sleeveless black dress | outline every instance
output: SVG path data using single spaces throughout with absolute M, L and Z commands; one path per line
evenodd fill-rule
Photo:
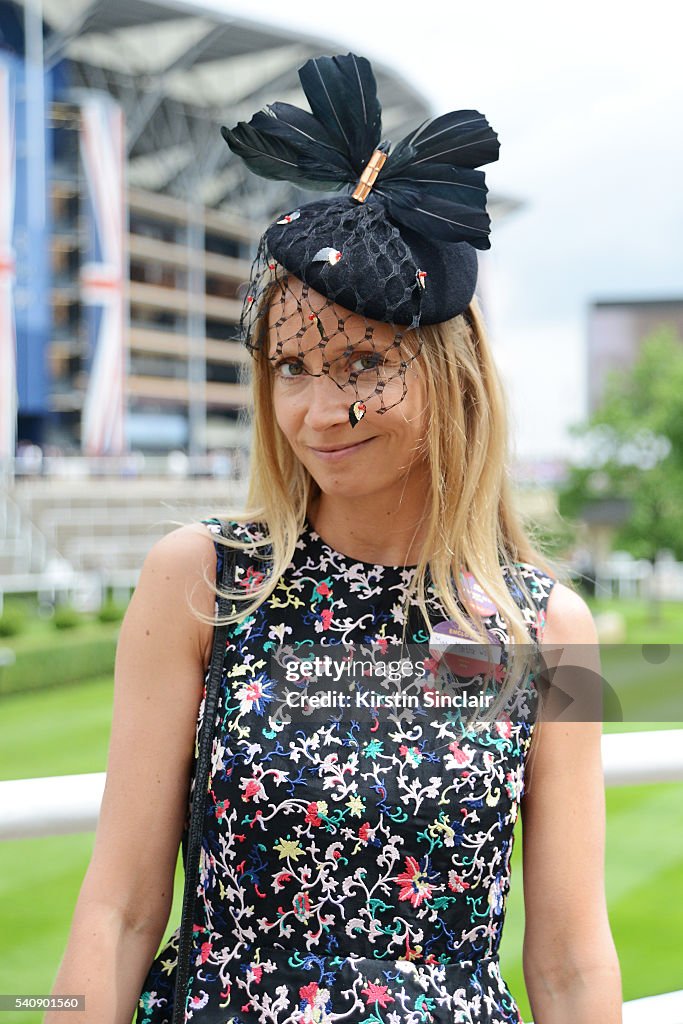
M 247 620 L 229 629 L 218 707 L 199 873 L 186 1021 L 204 1024 L 517 1024 L 523 1019 L 500 971 L 498 954 L 510 881 L 510 861 L 527 756 L 533 733 L 534 681 L 521 690 L 522 712 L 466 731 L 457 710 L 382 706 L 358 711 L 319 707 L 310 721 L 300 712 L 282 711 L 283 676 L 272 671 L 277 649 L 305 659 L 308 652 L 341 645 L 400 644 L 403 621 L 400 602 L 415 568 L 365 564 L 329 548 L 306 521 L 292 561 L 269 599 Z M 172 1016 L 179 926 L 155 956 L 143 985 L 134 1024 L 169 1024 Z M 516 563 L 536 605 L 530 609 L 512 575 L 506 574 L 511 594 L 523 612 L 532 637 L 540 643 L 548 600 L 555 580 L 534 566 Z M 503 620 L 475 581 L 465 573 L 492 641 L 504 652 L 509 639 Z M 258 580 L 265 564 L 238 552 L 237 580 L 248 590 Z M 430 639 L 416 605 L 411 605 L 407 641 L 430 652 Z M 430 588 L 428 608 L 433 627 L 449 618 Z M 259 524 L 231 524 L 241 538 L 263 537 Z M 186 856 L 193 775 L 182 842 L 183 863 Z M 196 758 L 205 707 L 201 699 L 195 737 Z M 217 543 L 217 572 L 221 572 L 223 548 Z M 216 519 L 205 519 L 208 529 L 220 533 Z

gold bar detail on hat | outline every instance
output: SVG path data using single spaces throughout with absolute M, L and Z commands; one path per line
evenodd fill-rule
M 380 171 L 387 159 L 387 154 L 381 150 L 376 149 L 371 156 L 363 171 L 356 187 L 351 197 L 361 203 L 366 200 L 375 182 Z

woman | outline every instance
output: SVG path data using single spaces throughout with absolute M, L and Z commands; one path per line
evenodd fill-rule
M 95 844 L 55 991 L 86 991 L 85 1021 L 150 1024 L 172 1021 L 179 930 L 156 952 L 169 917 L 179 841 L 185 842 L 216 607 L 217 583 L 227 547 L 236 552 L 229 632 L 209 783 L 185 1019 L 210 1024 L 365 1021 L 500 1024 L 522 1020 L 498 962 L 516 818 L 524 819 L 525 976 L 535 1024 L 617 1024 L 621 1019 L 620 975 L 603 895 L 604 800 L 599 723 L 535 718 L 534 674 L 521 672 L 524 650 L 598 644 L 591 614 L 530 541 L 515 510 L 506 473 L 505 403 L 476 299 L 476 249 L 489 246 L 483 174 L 474 168 L 497 157 L 497 138 L 477 111 L 456 112 L 423 127 L 391 151 L 379 141 L 379 107 L 368 62 L 353 55 L 309 61 L 299 72 L 313 114 L 276 103 L 224 136 L 256 172 L 318 187 L 351 183 L 354 193 L 287 212 L 265 232 L 245 299 L 244 336 L 253 358 L 253 448 L 247 511 L 220 512 L 233 528 L 234 539 L 222 538 L 217 516 L 173 530 L 149 551 L 120 633 L 107 781 Z M 489 704 L 433 706 L 444 676 L 460 680 L 460 696 L 486 693 Z M 305 663 L 340 652 L 345 673 L 363 658 L 361 677 L 331 676 L 316 662 L 316 691 Z M 488 658 L 458 656 L 452 645 L 466 638 L 487 643 Z M 381 675 L 398 642 L 410 672 Z M 312 701 L 326 690 L 330 704 Z

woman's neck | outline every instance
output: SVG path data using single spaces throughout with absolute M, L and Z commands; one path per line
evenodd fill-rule
M 349 501 L 320 494 L 310 502 L 307 514 L 310 523 L 327 544 L 360 561 L 388 565 L 414 565 L 419 562 L 424 544 L 426 527 L 424 522 L 426 502 L 424 497 L 419 501 L 402 503 L 399 507 L 382 502 L 382 498 L 372 494 L 372 498 Z

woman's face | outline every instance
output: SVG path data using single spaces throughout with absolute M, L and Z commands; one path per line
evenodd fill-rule
M 396 346 L 394 327 L 328 304 L 326 299 L 310 288 L 305 298 L 300 279 L 290 276 L 282 302 L 278 296 L 269 311 L 269 343 L 275 416 L 292 449 L 325 494 L 358 498 L 405 484 L 412 471 L 416 486 L 423 487 L 424 464 L 417 450 L 428 420 L 418 359 L 411 360 L 405 342 Z M 366 404 L 365 416 L 352 428 L 349 418 L 349 406 L 358 399 L 351 384 L 341 389 L 336 382 L 345 383 L 353 371 L 361 371 L 357 379 L 358 396 Z M 386 380 L 383 393 L 386 412 L 379 416 L 380 396 L 372 393 L 378 381 Z M 402 359 L 409 363 L 404 372 L 407 394 L 399 402 L 404 388 L 399 372 Z M 330 363 L 329 375 L 321 372 L 324 358 Z M 342 447 L 348 449 L 332 454 L 321 450 Z M 277 352 L 278 339 L 285 339 L 281 351 Z M 327 340 L 322 348 L 320 325 Z M 344 320 L 344 331 L 339 331 L 338 319 Z M 372 339 L 366 337 L 368 325 L 372 327 Z M 305 333 L 299 338 L 294 336 L 303 326 Z

